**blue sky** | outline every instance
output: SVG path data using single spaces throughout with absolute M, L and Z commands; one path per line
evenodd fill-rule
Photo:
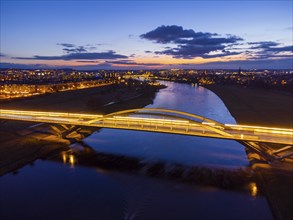
M 1 67 L 15 67 L 19 66 L 30 67 L 73 67 L 81 69 L 125 69 L 158 68 L 235 68 L 240 65 L 244 68 L 292 68 L 292 46 L 293 42 L 292 15 L 292 1 L 128 1 L 5 1 L 1 0 L 0 41 Z

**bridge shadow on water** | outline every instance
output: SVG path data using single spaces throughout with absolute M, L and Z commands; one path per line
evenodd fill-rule
M 257 184 L 256 184 L 258 177 L 250 168 L 224 168 L 204 166 L 192 166 L 162 161 L 152 161 L 141 158 L 121 155 L 99 152 L 96 151 L 90 147 L 83 143 L 78 149 L 74 148 L 67 151 L 64 151 L 60 154 L 52 156 L 49 160 L 70 164 L 72 167 L 77 166 L 91 167 L 103 171 L 112 171 L 121 172 L 155 178 L 167 179 L 184 183 L 202 186 L 215 187 L 227 190 L 232 190 L 241 191 L 246 193 L 249 192 L 253 197 L 262 193 L 258 191 Z

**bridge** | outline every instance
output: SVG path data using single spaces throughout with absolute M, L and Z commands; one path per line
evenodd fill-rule
M 42 123 L 59 124 L 65 124 L 77 126 L 84 126 L 104 128 L 121 129 L 155 132 L 195 136 L 224 139 L 236 140 L 255 152 L 268 161 L 279 160 L 292 156 L 293 152 L 289 150 L 293 147 L 293 129 L 278 128 L 230 124 L 223 124 L 205 117 L 185 112 L 166 109 L 146 108 L 136 109 L 126 110 L 104 115 L 72 113 L 56 112 L 30 111 L 0 109 L 0 119 L 9 120 L 17 120 Z M 276 149 L 270 148 L 268 144 L 278 144 L 283 147 Z M 288 151 L 290 152 L 280 156 L 280 153 Z

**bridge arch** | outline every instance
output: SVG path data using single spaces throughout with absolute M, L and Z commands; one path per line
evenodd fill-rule
M 199 122 L 205 122 L 212 123 L 219 126 L 224 127 L 224 125 L 218 122 L 208 118 L 206 118 L 202 116 L 181 111 L 173 110 L 169 109 L 153 108 L 138 108 L 136 109 L 123 110 L 121 111 L 111 113 L 104 116 L 105 117 L 115 116 L 127 114 L 128 115 L 132 113 L 141 113 L 146 112 L 150 115 L 155 115 L 159 113 L 163 113 L 162 115 L 174 117 L 191 121 Z M 177 117 L 170 114 L 174 114 L 178 115 Z
M 232 135 L 224 131 L 225 127 L 223 124 L 208 118 L 198 115 L 180 111 L 168 109 L 154 108 L 138 108 L 136 109 L 123 110 L 121 111 L 115 112 L 105 115 L 101 118 L 95 119 L 90 122 L 91 123 L 104 120 L 105 119 L 111 117 L 124 115 L 139 114 L 156 115 L 175 118 L 177 119 L 181 119 L 188 120 L 188 121 L 199 125 L 207 130 L 210 130 L 227 137 L 231 136 Z

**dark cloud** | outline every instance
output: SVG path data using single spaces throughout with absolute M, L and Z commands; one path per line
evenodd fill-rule
M 242 53 L 240 52 L 232 52 L 224 50 L 225 46 L 221 45 L 213 45 L 208 46 L 204 45 L 179 45 L 179 47 L 161 51 L 157 51 L 154 53 L 159 54 L 171 55 L 175 58 L 180 58 L 191 59 L 195 57 L 209 58 L 220 57 L 231 55 L 236 55 Z M 221 53 L 211 54 L 207 54 L 215 51 L 221 51 Z
M 264 41 L 262 42 L 250 42 L 247 44 L 252 45 L 256 45 L 249 48 L 250 49 L 261 49 L 262 51 L 271 52 L 293 52 L 293 45 L 290 46 L 276 47 L 280 45 L 280 43 L 269 41 Z
M 142 66 L 160 66 L 163 64 L 153 63 L 138 63 L 131 60 L 119 60 L 115 61 L 105 61 L 110 64 L 123 65 L 127 65 Z
M 78 46 L 74 44 L 68 43 L 58 43 L 56 44 L 63 47 L 63 52 L 68 53 L 79 53 L 92 51 L 97 49 L 97 47 L 93 45 L 89 44 L 88 44 L 84 46 Z M 98 44 L 96 45 L 101 45 L 99 44 Z
M 268 54 L 262 53 L 264 54 L 255 54 L 247 59 L 248 61 L 259 60 L 279 60 L 287 58 L 293 58 L 293 54 L 274 54 L 270 53 Z
M 87 62 L 95 60 L 103 60 L 107 59 L 111 60 L 116 59 L 121 59 L 128 58 L 128 56 L 122 55 L 110 50 L 106 52 L 92 52 L 90 51 L 95 50 L 98 48 L 94 45 L 102 45 L 100 44 L 91 45 L 93 44 L 87 44 L 83 46 L 78 46 L 74 44 L 68 43 L 58 43 L 57 45 L 61 46 L 64 48 L 62 50 L 66 53 L 65 55 L 51 56 L 44 56 L 36 55 L 32 57 L 13 57 L 14 59 L 29 60 L 67 60 L 65 61 L 72 60 L 85 60 L 85 62 Z
M 99 63 L 99 61 L 93 60 L 79 60 L 75 62 L 86 63 Z
M 257 46 L 253 46 L 249 49 L 266 49 L 272 47 L 280 45 L 278 44 L 280 43 L 269 41 L 264 41 L 260 42 L 250 42 L 247 44 L 251 45 L 255 45 Z
M 192 39 L 179 39 L 174 42 L 178 44 L 195 45 L 218 45 L 231 44 L 235 44 L 236 46 L 236 42 L 241 40 L 243 39 L 235 36 L 229 36 L 225 38 L 223 37 L 217 37 L 215 38 L 208 35 L 205 34 L 207 33 L 202 33 L 202 35 Z
M 170 43 L 178 46 L 171 48 L 167 47 L 162 51 L 155 51 L 156 54 L 161 54 L 170 55 L 176 58 L 180 58 L 191 59 L 197 57 L 209 58 L 225 56 L 238 54 L 241 52 L 234 52 L 228 51 L 222 52 L 227 48 L 238 44 L 238 42 L 243 40 L 242 38 L 232 35 L 227 35 L 224 37 L 220 37 L 220 35 L 215 33 L 201 32 L 196 32 L 191 29 L 183 29 L 183 27 L 174 25 L 168 26 L 163 25 L 151 31 L 144 34 L 140 35 L 141 38 L 153 41 L 157 43 L 165 44 Z M 212 53 L 218 54 L 216 55 Z
M 73 44 L 69 43 L 58 43 L 56 44 L 64 47 L 71 48 L 77 47 Z
M 95 52 L 91 53 L 87 52 L 81 53 L 70 53 L 65 55 L 55 56 L 41 56 L 37 55 L 32 57 L 14 57 L 15 59 L 34 60 L 90 60 L 109 59 L 119 59 L 128 58 L 127 56 L 119 54 L 117 54 L 113 51 L 109 50 L 111 51 L 103 52 Z
M 293 45 L 290 46 L 276 47 L 271 48 L 273 47 L 271 47 L 266 50 L 266 51 L 277 52 L 289 52 L 293 53 Z
M 209 58 L 222 57 L 241 54 L 245 54 L 249 55 L 251 60 L 255 59 L 266 59 L 279 58 L 279 59 L 291 57 L 290 53 L 292 53 L 292 46 L 281 46 L 280 43 L 271 41 L 253 42 L 247 43 L 248 47 L 247 49 L 236 47 L 244 44 L 239 42 L 243 41 L 243 39 L 233 35 L 220 36 L 219 34 L 206 32 L 196 32 L 191 29 L 183 29 L 183 27 L 174 25 L 168 26 L 163 25 L 153 30 L 139 36 L 144 39 L 154 41 L 155 43 L 166 44 L 172 44 L 176 46 L 170 47 L 169 45 L 160 51 L 154 51 L 155 54 L 162 55 L 169 55 L 176 58 L 192 59 L 196 57 Z M 147 53 L 151 51 L 144 51 Z
M 7 56 L 2 53 L 0 53 L 0 57 L 5 57 Z
M 153 52 L 148 50 L 146 51 L 144 52 L 146 53 L 151 53 Z
M 86 50 L 85 47 L 81 46 L 77 46 L 79 47 L 71 48 L 63 48 L 63 51 L 67 53 L 77 53 L 88 52 L 87 48 Z
M 168 26 L 163 25 L 151 31 L 144 34 L 140 35 L 141 38 L 154 41 L 157 43 L 167 43 L 176 42 L 177 40 L 190 38 L 194 38 L 194 36 L 198 34 L 194 32 L 194 31 L 190 29 L 188 30 L 184 30 L 183 27 L 174 25 Z
M 57 45 L 59 45 L 63 47 L 62 51 L 68 54 L 71 53 L 78 53 L 87 52 L 87 51 L 84 46 L 77 46 L 73 44 L 69 43 L 57 43 Z
M 259 60 L 274 58 L 280 58 L 278 59 L 293 57 L 293 45 L 289 46 L 284 46 L 280 47 L 280 43 L 269 41 L 265 41 L 261 42 L 249 42 L 248 44 L 253 46 L 249 48 L 246 52 L 246 54 L 250 55 L 253 57 L 250 59 Z
M 20 64 L 14 63 L 0 62 L 0 68 L 7 68 L 24 69 L 33 69 L 50 68 L 54 68 L 53 66 L 49 66 L 45 64 Z

